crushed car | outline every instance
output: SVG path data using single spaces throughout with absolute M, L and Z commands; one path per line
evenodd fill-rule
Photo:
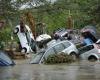
M 69 32 L 72 30 L 68 30 L 64 28 L 60 29 L 56 31 L 55 31 L 53 36 L 56 37 L 57 36 L 61 39 L 66 39 L 71 40 L 71 35 L 70 37 Z
M 42 34 L 36 37 L 36 42 L 38 46 L 38 47 L 43 46 L 47 43 L 52 39 L 50 35 L 46 34 Z

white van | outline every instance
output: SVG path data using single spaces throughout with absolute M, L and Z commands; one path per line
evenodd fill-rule
M 33 51 L 35 48 L 35 44 L 34 37 L 31 30 L 30 30 L 29 26 L 25 25 L 25 32 L 21 32 L 20 29 L 20 25 L 17 25 L 14 30 L 14 33 L 17 34 L 18 37 L 22 48 L 21 51 L 21 52 L 25 53 L 29 53 Z

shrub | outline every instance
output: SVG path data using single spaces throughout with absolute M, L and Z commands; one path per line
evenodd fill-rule
M 63 53 L 59 53 L 61 54 L 53 54 L 48 56 L 47 59 L 45 59 L 44 63 L 49 64 L 64 63 L 69 63 L 74 62 L 74 61 L 71 56 Z

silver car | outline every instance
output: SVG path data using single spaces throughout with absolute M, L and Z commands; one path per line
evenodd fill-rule
M 99 60 L 100 58 L 100 44 L 93 44 L 91 45 L 85 46 L 79 49 L 80 58 L 84 60 L 95 61 Z
M 71 42 L 67 40 L 63 41 L 61 41 L 57 43 L 56 43 L 53 45 L 46 48 L 48 49 L 44 49 L 43 51 L 43 49 L 38 53 L 37 53 L 33 59 L 32 59 L 30 63 L 38 63 L 39 64 L 43 62 L 45 58 L 46 60 L 48 56 L 54 54 L 58 54 L 62 52 L 69 55 L 73 56 L 73 58 L 76 58 L 78 53 L 78 50 L 75 45 Z

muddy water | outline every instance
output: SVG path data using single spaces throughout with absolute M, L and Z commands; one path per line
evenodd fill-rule
M 41 64 L 43 65 L 35 64 L 29 64 L 28 61 L 24 61 L 20 60 L 15 62 L 18 64 L 12 67 L 0 67 L 0 80 L 100 80 L 100 63 L 98 62 L 94 63 L 85 61 L 82 61 L 70 64 L 66 64 L 52 65 L 45 65 Z

